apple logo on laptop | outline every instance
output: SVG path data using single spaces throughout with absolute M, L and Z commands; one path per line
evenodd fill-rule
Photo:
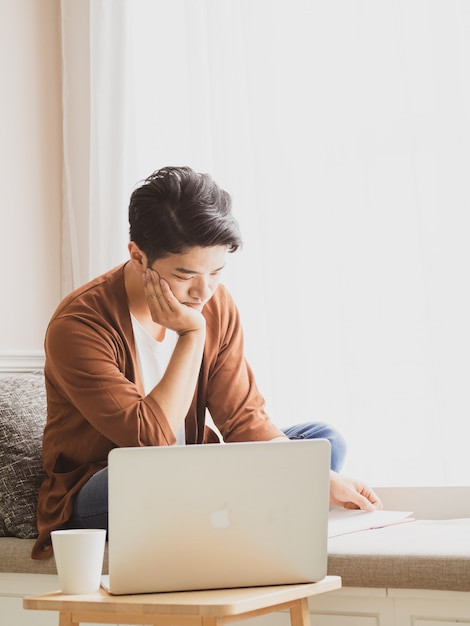
M 230 518 L 230 512 L 228 508 L 228 504 L 226 502 L 221 508 L 214 510 L 210 514 L 210 519 L 211 525 L 215 528 L 219 528 L 221 529 L 230 527 L 231 523 Z

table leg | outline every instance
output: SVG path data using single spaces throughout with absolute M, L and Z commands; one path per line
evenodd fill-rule
M 60 611 L 59 616 L 59 626 L 79 626 L 79 622 L 73 621 L 72 614 L 72 612 L 70 612 Z
M 291 626 L 310 626 L 310 616 L 308 604 L 308 598 L 302 598 L 294 602 L 290 608 L 290 612 Z

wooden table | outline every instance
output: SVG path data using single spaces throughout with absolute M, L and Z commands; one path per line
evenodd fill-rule
M 341 578 L 337 576 L 326 576 L 323 580 L 313 583 L 279 586 L 245 588 L 116 596 L 111 595 L 102 589 L 94 594 L 80 595 L 65 595 L 60 592 L 55 592 L 25 597 L 22 604 L 25 609 L 59 611 L 59 626 L 77 626 L 81 623 L 128 624 L 162 626 L 222 626 L 227 623 L 282 610 L 290 610 L 291 626 L 310 626 L 308 597 L 341 588 Z

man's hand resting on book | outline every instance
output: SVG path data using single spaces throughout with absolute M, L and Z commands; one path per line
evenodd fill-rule
M 330 475 L 330 503 L 335 506 L 342 507 L 349 509 L 360 509 L 368 511 L 381 510 L 383 506 L 379 498 L 371 488 L 363 482 L 343 476 L 331 470 Z

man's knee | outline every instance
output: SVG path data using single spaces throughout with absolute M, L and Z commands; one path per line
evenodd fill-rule
M 308 422 L 283 429 L 283 431 L 291 440 L 308 439 L 317 439 L 321 438 L 329 440 L 331 447 L 331 460 L 330 467 L 335 471 L 339 472 L 344 465 L 347 449 L 347 444 L 345 439 L 337 429 L 326 423 L 322 422 Z

